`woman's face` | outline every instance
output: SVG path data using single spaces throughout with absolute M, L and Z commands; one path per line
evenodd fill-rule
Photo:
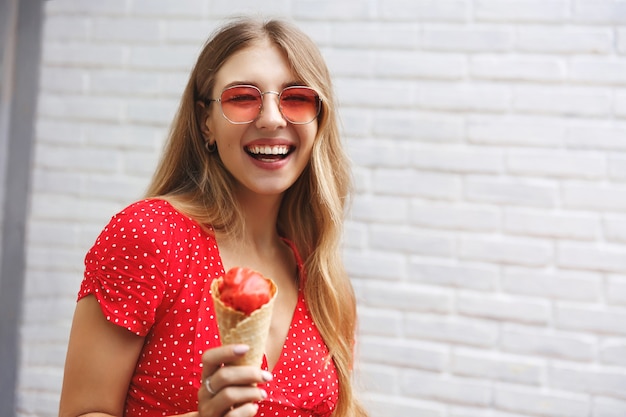
M 310 160 L 312 148 L 317 131 L 317 119 L 307 124 L 296 125 L 289 122 L 280 114 L 277 94 L 264 94 L 262 111 L 256 120 L 247 124 L 233 124 L 222 115 L 221 102 L 212 102 L 205 121 L 211 139 L 217 142 L 217 151 L 224 165 L 237 181 L 237 193 L 252 193 L 256 195 L 281 195 L 297 180 Z M 217 99 L 225 88 L 235 85 L 254 85 L 262 92 L 274 91 L 279 93 L 283 88 L 293 85 L 302 85 L 292 72 L 282 51 L 268 41 L 261 41 L 234 54 L 227 59 L 216 75 L 215 85 L 211 99 Z

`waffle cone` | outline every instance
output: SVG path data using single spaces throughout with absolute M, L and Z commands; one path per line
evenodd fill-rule
M 247 344 L 251 349 L 242 357 L 233 364 L 238 365 L 248 365 L 261 367 L 266 343 L 268 337 L 273 307 L 276 296 L 277 289 L 272 280 L 268 280 L 271 286 L 271 296 L 269 301 L 258 309 L 253 312 L 249 316 L 226 305 L 220 300 L 219 284 L 223 278 L 217 278 L 211 284 L 211 291 L 222 344 Z

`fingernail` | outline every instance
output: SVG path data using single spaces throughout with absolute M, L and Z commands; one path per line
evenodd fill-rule
M 273 375 L 270 372 L 266 371 L 261 371 L 263 381 L 267 382 L 272 380 L 273 379 Z
M 262 398 L 262 399 L 266 399 L 268 395 L 266 391 L 262 389 L 260 390 L 260 394 Z
M 238 355 L 242 355 L 248 352 L 250 348 L 248 345 L 235 345 L 233 348 L 233 352 Z

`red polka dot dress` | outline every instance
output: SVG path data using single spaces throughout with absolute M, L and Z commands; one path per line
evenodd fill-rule
M 164 200 L 146 200 L 135 203 L 113 217 L 87 254 L 85 260 L 86 270 L 77 299 L 90 295 L 95 296 L 107 320 L 146 338 L 130 384 L 125 409 L 125 417 L 141 417 L 175 415 L 197 410 L 197 395 L 201 380 L 201 355 L 206 349 L 221 345 L 210 292 L 211 281 L 224 274 L 216 240 L 193 220 L 179 212 Z M 338 397 L 338 379 L 333 361 L 328 359 L 328 350 L 308 311 L 303 292 L 299 290 L 298 301 L 280 359 L 272 371 L 274 379 L 263 386 L 269 396 L 259 404 L 258 417 L 327 417 L 331 415 Z M 303 278 L 302 262 L 292 244 L 300 271 Z M 268 370 L 265 358 L 262 367 Z

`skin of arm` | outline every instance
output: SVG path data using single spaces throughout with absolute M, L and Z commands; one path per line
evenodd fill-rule
M 60 402 L 59 417 L 73 417 L 82 416 L 99 417 L 122 416 L 128 387 L 144 342 L 144 338 L 106 320 L 95 297 L 90 295 L 78 301 L 75 312 L 70 335 Z

